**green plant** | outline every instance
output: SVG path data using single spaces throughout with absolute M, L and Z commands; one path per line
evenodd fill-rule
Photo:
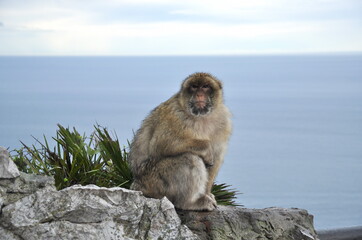
M 101 173 L 103 174 L 107 174 L 107 176 L 102 176 L 106 179 L 109 178 L 111 186 L 121 186 L 125 188 L 129 189 L 133 180 L 133 178 L 128 162 L 128 152 L 126 151 L 126 147 L 120 147 L 119 141 L 117 137 L 113 140 L 106 128 L 102 128 L 95 126 L 95 135 L 97 138 L 97 147 L 101 156 L 101 157 L 106 164 L 108 171 Z
M 82 135 L 75 129 L 66 128 L 58 124 L 58 129 L 55 137 L 53 137 L 54 142 L 51 146 L 44 135 L 44 142 L 35 139 L 39 146 L 34 145 L 28 146 L 22 142 L 23 147 L 17 150 L 13 150 L 12 158 L 20 170 L 27 173 L 51 175 L 55 177 L 55 185 L 58 190 L 77 184 L 85 185 L 89 184 L 93 184 L 104 187 L 110 187 L 121 186 L 129 189 L 132 182 L 133 178 L 128 162 L 128 153 L 125 146 L 121 147 L 117 135 L 113 139 L 107 129 L 98 125 L 94 125 L 95 131 L 88 137 Z M 227 189 L 231 186 L 224 184 L 214 184 L 212 191 L 219 205 L 231 205 L 238 206 L 235 201 L 237 193 L 235 190 Z
M 230 188 L 232 186 L 223 183 L 221 184 L 214 183 L 212 187 L 212 192 L 214 195 L 216 200 L 219 205 L 226 205 L 239 206 L 243 206 L 241 205 L 236 203 L 235 200 L 237 198 L 236 195 L 239 194 L 238 191 L 235 190 Z

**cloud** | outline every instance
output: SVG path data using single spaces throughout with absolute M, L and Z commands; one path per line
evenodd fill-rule
M 260 0 L 256 1 L 242 0 L 226 0 L 222 1 L 210 0 L 173 0 L 117 0 L 103 1 L 89 0 L 85 6 L 79 1 L 64 0 L 47 2 L 38 0 L 29 1 L 11 0 L 2 0 L 1 5 L 2 22 L 7 22 L 0 34 L 1 39 L 0 54 L 25 54 L 86 55 L 179 54 L 233 54 L 254 52 L 258 53 L 279 52 L 328 51 L 361 51 L 362 34 L 360 28 L 359 2 L 350 0 L 309 1 L 295 0 Z

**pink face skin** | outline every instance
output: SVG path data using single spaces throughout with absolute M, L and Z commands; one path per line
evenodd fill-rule
M 201 84 L 199 85 L 195 84 L 190 86 L 190 91 L 192 94 L 191 107 L 192 105 L 192 113 L 195 115 L 203 115 L 209 112 L 210 99 L 210 95 L 212 90 L 209 84 Z
M 210 86 L 206 84 L 206 85 L 201 86 L 197 86 L 195 85 L 191 86 L 191 90 L 194 92 L 196 92 L 195 97 L 195 106 L 199 108 L 203 108 L 206 106 L 207 98 L 208 95 L 210 90 Z

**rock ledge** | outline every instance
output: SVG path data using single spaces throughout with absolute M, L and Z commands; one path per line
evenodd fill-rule
M 288 239 L 303 240 L 318 239 L 313 226 L 313 217 L 306 210 L 298 209 L 269 208 L 265 209 L 253 209 L 219 206 L 217 210 L 210 212 L 176 211 L 173 205 L 167 198 L 159 199 L 145 198 L 142 193 L 121 188 L 104 188 L 93 185 L 81 186 L 77 185 L 58 191 L 54 188 L 54 181 L 52 177 L 32 175 L 23 173 L 17 174 L 12 161 L 4 148 L 0 148 L 1 156 L 0 161 L 0 232 L 0 238 L 12 240 L 29 239 L 82 239 L 86 240 L 117 239 L 239 239 L 247 240 Z

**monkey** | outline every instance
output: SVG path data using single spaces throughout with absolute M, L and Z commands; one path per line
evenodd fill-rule
M 140 128 L 135 134 L 134 138 L 130 145 L 129 160 L 130 166 L 134 179 L 131 189 L 143 192 L 144 196 L 160 199 L 165 196 L 172 202 L 176 209 L 202 211 L 213 211 L 217 206 L 215 198 L 211 191 L 216 176 L 223 162 L 225 152 L 232 128 L 230 111 L 224 104 L 222 82 L 209 73 L 197 72 L 190 75 L 182 82 L 180 90 L 174 95 L 154 109 L 143 121 Z

